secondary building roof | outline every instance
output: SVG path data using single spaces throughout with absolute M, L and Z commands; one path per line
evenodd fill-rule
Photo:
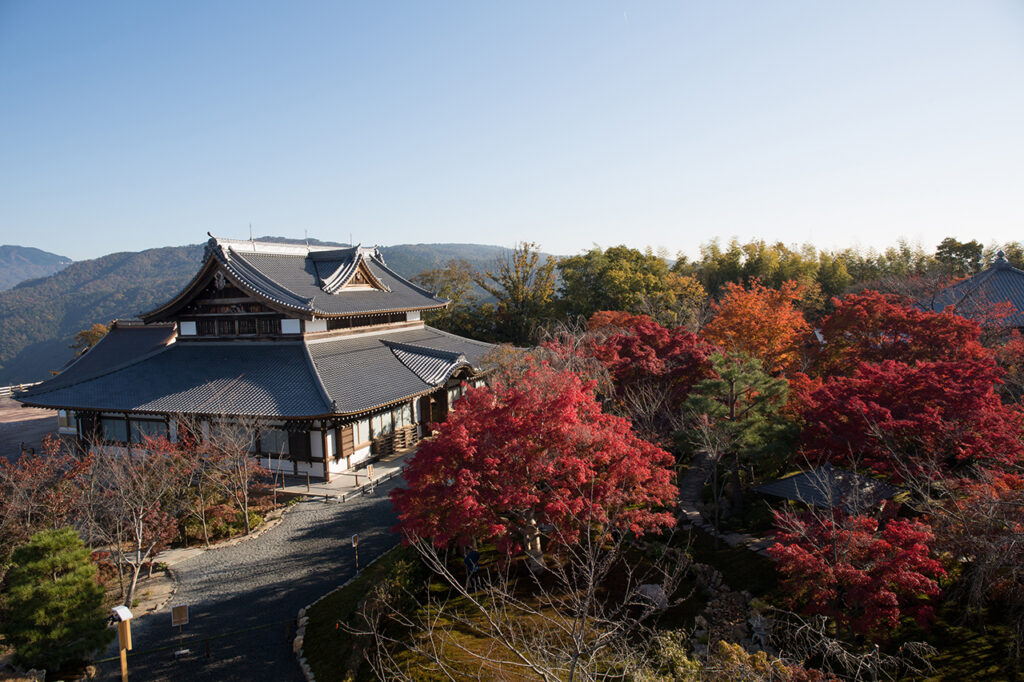
M 792 475 L 755 487 L 756 492 L 799 502 L 819 508 L 833 508 L 842 507 L 848 511 L 855 512 L 875 505 L 898 494 L 899 489 L 885 482 L 844 469 L 831 466 L 827 463 L 811 470 Z
M 463 366 L 479 372 L 482 358 L 492 345 L 455 336 L 426 326 L 395 332 L 286 341 L 204 341 L 173 342 L 173 330 L 168 326 L 127 327 L 115 325 L 103 340 L 60 375 L 15 396 L 24 404 L 46 408 L 164 414 L 187 413 L 293 418 L 333 415 L 355 415 L 433 391 Z
M 1001 250 L 992 265 L 978 274 L 963 280 L 941 291 L 930 301 L 919 304 L 925 309 L 940 312 L 951 306 L 957 314 L 984 323 L 1007 327 L 1024 327 L 1024 272 L 1011 266 Z M 994 320 L 992 316 L 994 305 L 1010 303 L 1014 309 L 1008 316 Z
M 377 249 L 357 246 L 342 248 L 230 240 L 211 237 L 207 244 L 204 262 L 197 274 L 178 296 L 162 306 L 141 316 L 148 322 L 169 319 L 205 285 L 216 270 L 223 270 L 239 288 L 273 307 L 300 317 L 335 317 L 395 311 L 422 310 L 444 307 L 447 301 L 405 279 L 390 269 Z

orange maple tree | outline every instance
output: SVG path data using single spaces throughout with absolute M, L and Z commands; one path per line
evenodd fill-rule
M 727 283 L 722 299 L 713 306 L 714 318 L 701 330 L 705 339 L 730 351 L 739 351 L 761 360 L 766 371 L 773 374 L 789 373 L 799 366 L 801 346 L 811 330 L 800 309 L 794 305 L 803 295 L 804 287 L 794 281 L 787 281 L 778 289 L 768 288 L 755 279 L 747 289 L 736 283 Z

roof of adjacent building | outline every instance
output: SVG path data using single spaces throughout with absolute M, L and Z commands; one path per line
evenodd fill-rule
M 827 464 L 810 470 L 795 474 L 755 487 L 756 492 L 799 502 L 821 508 L 831 508 L 842 507 L 852 512 L 873 506 L 896 495 L 900 489 L 883 481 Z
M 212 236 L 206 246 L 204 261 L 196 276 L 173 300 L 142 316 L 147 322 L 166 319 L 189 300 L 192 294 L 209 280 L 214 270 L 221 269 L 236 286 L 274 307 L 306 317 L 327 317 L 437 308 L 447 305 L 446 300 L 409 281 L 388 267 L 378 249 L 356 246 L 341 248 L 220 239 Z M 367 285 L 355 287 L 350 286 L 358 273 L 363 273 Z
M 984 323 L 992 324 L 992 306 L 998 304 L 1009 302 L 1015 310 L 1006 317 L 999 319 L 995 324 L 1008 327 L 1024 327 L 1024 271 L 1012 267 L 1000 250 L 996 259 L 990 267 L 939 292 L 930 302 L 920 304 L 924 309 L 941 312 L 951 306 L 958 315 L 978 320 Z
M 191 413 L 293 418 L 358 414 L 433 391 L 463 366 L 478 372 L 483 358 L 492 345 L 466 339 L 425 326 L 393 332 L 286 341 L 202 341 L 174 342 L 167 338 L 168 326 L 115 327 L 103 340 L 60 375 L 15 396 L 22 403 L 38 407 L 159 414 Z

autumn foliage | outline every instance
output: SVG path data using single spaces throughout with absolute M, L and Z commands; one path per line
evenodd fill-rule
M 706 340 L 728 351 L 742 352 L 761 361 L 766 371 L 777 374 L 797 369 L 800 363 L 802 347 L 809 337 L 811 330 L 800 309 L 795 305 L 804 293 L 804 287 L 793 281 L 784 282 L 778 290 L 765 286 L 755 279 L 747 289 L 736 283 L 725 284 L 723 297 L 714 307 L 714 318 L 701 330 Z
M 776 514 L 777 542 L 768 550 L 783 577 L 790 604 L 808 613 L 825 615 L 858 633 L 881 639 L 906 616 L 912 616 L 922 625 L 927 625 L 934 615 L 930 600 L 939 596 L 940 590 L 937 580 L 946 574 L 941 564 L 928 549 L 934 537 L 927 525 L 915 520 L 894 519 L 881 526 L 877 519 L 864 515 L 848 516 L 835 512 L 818 515 Z
M 875 364 L 890 360 L 906 363 L 976 359 L 988 355 L 979 340 L 981 329 L 977 323 L 951 313 L 935 313 L 914 308 L 898 297 L 873 291 L 867 291 L 833 300 L 835 311 L 823 320 L 819 330 L 821 343 L 813 366 L 819 376 L 852 374 L 861 363 Z
M 1021 444 L 1022 425 L 1020 412 L 1004 405 L 994 390 L 1000 371 L 990 362 L 976 360 L 906 363 L 890 360 L 875 365 L 863 364 L 850 376 L 832 376 L 812 395 L 804 416 L 807 422 L 803 441 L 806 453 L 816 460 L 830 460 L 842 466 L 856 459 L 876 472 L 901 480 L 907 475 L 959 476 L 975 465 L 991 466 L 1016 462 L 1024 453 Z
M 588 326 L 592 330 L 603 329 L 611 332 L 601 340 L 593 343 L 591 354 L 602 363 L 610 374 L 619 395 L 641 385 L 655 384 L 670 396 L 669 403 L 678 405 L 682 402 L 696 383 L 710 376 L 710 357 L 714 351 L 713 347 L 697 335 L 682 328 L 666 328 L 645 315 L 617 315 L 603 311 L 593 314 Z
M 626 419 L 602 413 L 589 387 L 570 372 L 558 372 L 541 363 L 529 368 L 518 381 L 468 390 L 445 422 L 437 426 L 439 435 L 422 445 L 405 471 L 406 487 L 391 493 L 400 520 L 399 529 L 410 536 L 429 538 L 438 546 L 494 541 L 503 553 L 538 550 L 540 527 L 551 526 L 551 539 L 557 543 L 571 543 L 595 525 L 639 534 L 675 525 L 674 516 L 665 509 L 675 501 L 670 454 L 634 436 Z

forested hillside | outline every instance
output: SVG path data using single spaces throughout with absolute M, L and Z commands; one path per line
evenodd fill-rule
M 0 290 L 6 290 L 23 281 L 47 276 L 61 270 L 72 263 L 71 259 L 35 248 L 10 245 L 1 245 L 0 250 Z
M 97 259 L 76 262 L 54 275 L 26 282 L 0 294 L 0 385 L 44 379 L 74 356 L 69 346 L 75 333 L 97 322 L 106 323 L 115 318 L 130 318 L 155 307 L 175 294 L 195 273 L 202 259 L 203 244 L 111 254 Z M 503 249 L 495 246 L 448 244 L 422 244 L 381 247 L 388 265 L 409 278 L 455 258 L 463 258 L 480 271 L 489 268 Z M 269 241 L 296 241 L 263 237 Z M 309 244 L 326 244 L 312 239 Z

